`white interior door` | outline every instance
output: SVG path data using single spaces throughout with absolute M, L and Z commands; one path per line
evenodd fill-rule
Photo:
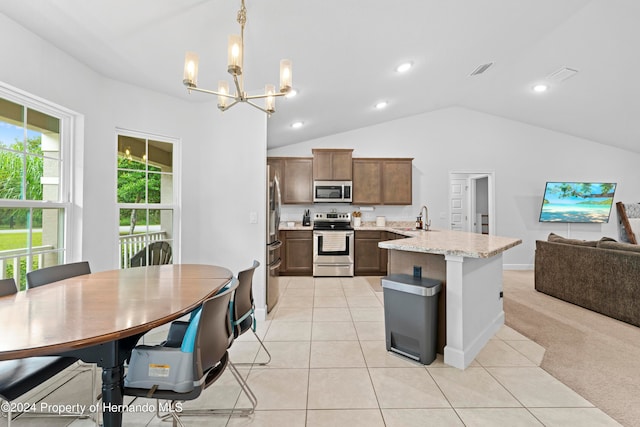
M 450 226 L 452 230 L 495 234 L 496 229 L 495 222 L 495 180 L 493 171 L 451 171 L 450 176 L 450 188 L 449 192 L 450 206 Z M 485 216 L 486 225 L 482 226 L 482 222 L 476 223 L 481 215 Z
M 468 179 L 457 179 L 455 178 L 450 180 L 450 226 L 451 230 L 464 231 L 468 231 L 468 209 L 467 205 L 468 195 Z

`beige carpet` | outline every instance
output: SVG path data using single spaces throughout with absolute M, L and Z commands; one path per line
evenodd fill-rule
M 512 328 L 544 347 L 546 351 L 541 367 L 595 405 L 624 426 L 640 426 L 640 328 L 624 323 L 535 291 L 533 271 L 504 271 L 504 301 L 505 323 Z

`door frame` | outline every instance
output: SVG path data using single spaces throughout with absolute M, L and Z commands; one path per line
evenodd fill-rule
M 449 172 L 449 206 L 451 206 L 451 182 L 455 179 L 465 179 L 470 190 L 467 192 L 466 215 L 471 219 L 466 222 L 467 232 L 476 232 L 472 229 L 472 225 L 475 221 L 476 214 L 475 210 L 476 206 L 476 190 L 475 186 L 478 179 L 487 178 L 487 194 L 487 201 L 489 220 L 489 235 L 496 235 L 495 206 L 495 171 L 491 170 L 453 170 Z M 451 216 L 451 211 L 448 215 Z

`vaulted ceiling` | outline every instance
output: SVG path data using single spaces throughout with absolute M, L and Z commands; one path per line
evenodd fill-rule
M 636 75 L 640 59 L 640 3 L 636 0 L 378 0 L 356 1 L 334 0 L 246 0 L 248 15 L 245 33 L 245 86 L 250 93 L 261 91 L 265 83 L 278 83 L 278 65 L 281 57 L 293 60 L 293 84 L 300 94 L 292 99 L 279 99 L 268 125 L 268 147 L 281 146 L 451 106 L 461 106 L 631 150 L 640 153 L 640 82 Z M 226 36 L 240 31 L 235 17 L 241 0 L 19 0 L 0 2 L 1 12 L 106 77 L 147 88 L 198 103 L 212 101 L 210 94 L 188 93 L 181 83 L 185 51 L 197 51 L 200 56 L 199 86 L 216 90 L 218 79 L 230 79 L 226 71 Z M 565 81 L 551 80 L 547 93 L 535 94 L 531 87 L 565 66 L 579 72 Z M 402 75 L 393 69 L 403 61 L 413 61 L 413 69 Z M 478 65 L 494 63 L 481 75 L 469 76 Z M 373 109 L 380 99 L 389 102 L 384 110 Z M 300 130 L 289 127 L 293 121 L 305 122 Z M 215 110 L 212 115 L 225 114 Z

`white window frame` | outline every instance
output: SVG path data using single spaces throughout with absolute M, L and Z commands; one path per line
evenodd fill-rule
M 181 262 L 181 155 L 181 150 L 182 146 L 180 138 L 140 131 L 116 127 L 114 139 L 114 158 L 113 162 L 115 174 L 115 180 L 114 187 L 116 194 L 116 199 L 115 230 L 118 231 L 120 226 L 119 221 L 121 209 L 156 209 L 158 210 L 169 209 L 173 211 L 173 224 L 172 253 L 173 259 L 172 263 L 176 264 Z M 173 187 L 172 189 L 173 195 L 171 204 L 163 203 L 117 203 L 118 176 L 117 172 L 118 140 L 119 135 L 148 140 L 154 140 L 173 144 Z M 117 251 L 120 251 L 120 245 L 118 239 Z M 118 252 L 118 260 L 120 256 Z
M 60 120 L 60 184 L 58 201 L 18 200 L 0 200 L 0 207 L 5 208 L 63 209 L 63 222 L 64 230 L 62 240 L 62 248 L 41 253 L 62 252 L 63 263 L 75 259 L 76 254 L 81 253 L 81 231 L 75 220 L 77 213 L 75 207 L 81 197 L 81 187 L 74 184 L 76 177 L 75 169 L 81 167 L 74 155 L 76 144 L 82 144 L 83 140 L 77 133 L 83 122 L 83 116 L 71 110 L 4 83 L 0 81 L 0 97 L 30 109 L 44 113 Z M 32 265 L 33 254 L 30 246 L 27 256 L 27 273 Z

